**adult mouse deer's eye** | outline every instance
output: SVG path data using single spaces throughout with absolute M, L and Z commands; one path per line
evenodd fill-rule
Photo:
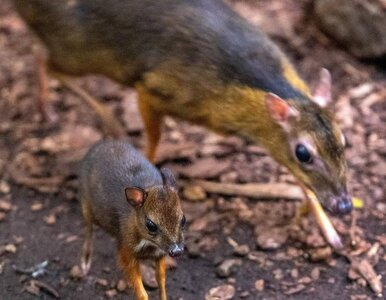
M 146 218 L 146 226 L 149 232 L 153 234 L 155 234 L 158 230 L 158 228 L 156 224 L 148 218 Z
M 184 228 L 186 224 L 186 218 L 183 214 L 182 220 L 181 218 L 181 223 L 180 224 L 182 228 Z
M 295 153 L 296 157 L 300 162 L 309 164 L 312 163 L 312 156 L 308 149 L 303 144 L 299 144 L 296 146 Z

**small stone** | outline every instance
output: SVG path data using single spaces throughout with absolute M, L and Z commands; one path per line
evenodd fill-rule
M 244 291 L 240 293 L 240 298 L 244 299 L 245 298 L 249 297 L 250 293 L 249 291 Z
M 255 289 L 259 292 L 263 291 L 264 290 L 265 282 L 263 279 L 258 279 L 260 280 L 256 280 L 255 283 Z
M 236 283 L 236 279 L 232 277 L 230 278 L 228 278 L 227 281 L 229 284 L 235 284 Z
M 36 202 L 32 204 L 31 207 L 31 211 L 39 211 L 43 209 L 43 204 L 40 202 Z
M 4 200 L 0 200 L 0 210 L 6 212 L 10 211 L 12 207 L 11 203 L 8 201 Z
M 257 229 L 256 232 L 258 236 L 256 242 L 257 240 L 257 244 L 261 249 L 268 250 L 274 250 L 279 248 L 283 246 L 286 242 L 288 238 L 288 233 L 284 228 L 276 227 L 278 228 L 273 228 Z
M 314 262 L 322 261 L 325 260 L 329 259 L 332 255 L 332 251 L 331 247 L 327 246 L 328 247 L 323 247 L 312 249 L 309 250 L 310 260 Z
M 118 293 L 117 290 L 113 289 L 109 289 L 111 290 L 107 290 L 105 293 L 105 294 L 108 298 L 112 298 L 116 297 Z
M 0 192 L 4 194 L 8 194 L 10 191 L 10 187 L 8 183 L 9 182 L 4 181 L 6 180 L 1 180 L 3 181 L 0 181 Z
M 9 244 L 5 245 L 5 248 L 4 248 L 6 252 L 12 253 L 16 253 L 17 249 L 15 245 L 13 244 Z
M 118 281 L 117 286 L 118 287 L 116 287 L 118 291 L 123 292 L 125 289 L 126 291 L 127 285 L 126 281 L 121 279 L 121 280 Z
M 83 271 L 81 269 L 78 265 L 76 265 L 72 267 L 70 271 L 70 277 L 73 279 L 80 279 L 84 277 Z
M 357 279 L 357 281 L 358 285 L 362 287 L 366 287 L 367 286 L 367 282 L 366 281 L 364 278 L 361 278 Z
M 335 284 L 335 278 L 332 278 L 332 277 L 328 279 L 328 283 L 333 284 Z
M 200 201 L 205 199 L 206 198 L 206 194 L 205 190 L 201 187 L 197 185 L 189 185 L 184 188 L 183 194 L 186 199 L 192 201 Z
M 238 267 L 242 265 L 242 263 L 241 259 L 226 259 L 216 268 L 216 272 L 218 276 L 222 278 L 229 277 L 236 269 Z
M 292 269 L 290 273 L 291 277 L 295 279 L 299 277 L 299 273 L 298 269 Z
M 228 300 L 233 299 L 233 298 L 235 294 L 235 289 L 232 285 L 226 284 L 225 285 L 221 285 L 210 289 L 208 293 L 206 293 L 205 298 L 205 300 Z
M 98 278 L 96 281 L 97 284 L 105 287 L 108 286 L 108 281 L 106 279 Z
M 318 267 L 314 267 L 316 268 L 313 268 L 310 274 L 310 275 L 312 279 L 312 280 L 317 281 L 319 279 L 320 275 L 320 269 Z
M 275 269 L 273 272 L 274 278 L 277 280 L 279 280 L 283 279 L 284 275 L 282 270 L 280 269 Z
M 308 284 L 312 282 L 312 279 L 310 277 L 306 276 L 303 277 L 298 280 L 299 283 L 304 284 Z
M 303 284 L 298 284 L 300 285 L 296 285 L 296 286 L 291 288 L 284 292 L 284 294 L 289 295 L 293 295 L 298 293 L 305 289 L 307 287 Z
M 56 222 L 56 217 L 55 213 L 52 213 L 44 217 L 44 220 L 46 224 L 51 225 L 55 224 Z

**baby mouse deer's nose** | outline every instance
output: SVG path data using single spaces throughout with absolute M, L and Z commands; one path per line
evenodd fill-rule
M 176 257 L 181 256 L 184 250 L 183 249 L 183 245 L 179 245 L 175 243 L 176 244 L 172 244 L 169 248 L 169 252 L 168 250 L 170 256 L 172 257 Z

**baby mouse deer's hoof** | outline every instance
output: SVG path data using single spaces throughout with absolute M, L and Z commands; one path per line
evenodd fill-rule
M 83 273 L 83 274 L 85 277 L 88 273 L 90 269 L 91 265 L 91 257 L 90 255 L 85 257 L 85 256 L 82 255 L 81 260 L 81 269 Z

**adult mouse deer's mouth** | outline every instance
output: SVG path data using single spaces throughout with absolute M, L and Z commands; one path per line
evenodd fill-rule
M 352 198 L 345 193 L 344 193 L 338 197 L 332 197 L 331 202 L 331 207 L 330 209 L 333 213 L 343 215 L 348 214 L 352 212 L 353 206 Z

